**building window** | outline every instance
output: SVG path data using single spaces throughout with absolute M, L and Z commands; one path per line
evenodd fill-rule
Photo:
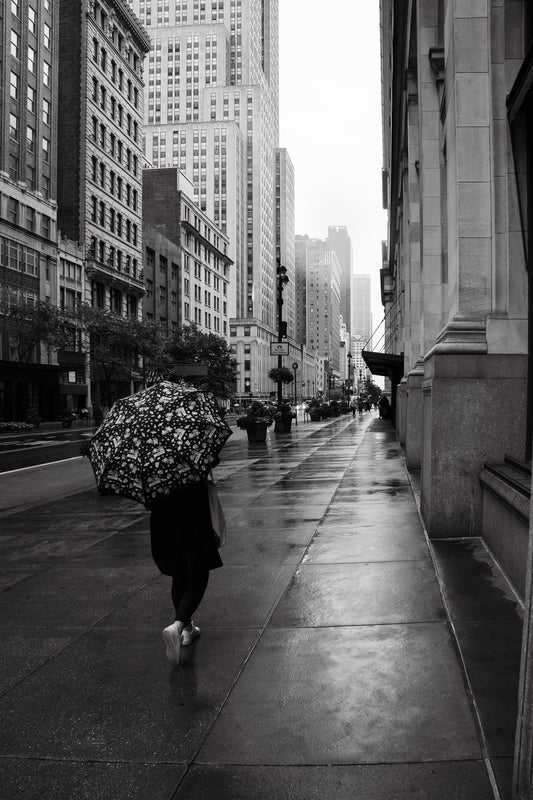
M 51 50 L 51 30 L 50 26 L 46 23 L 44 23 L 43 30 L 43 42 L 45 47 L 49 50 Z
M 30 231 L 35 231 L 35 211 L 32 207 L 26 206 L 26 216 L 25 227 Z
M 18 201 L 13 198 L 8 198 L 7 218 L 12 224 L 17 224 L 18 220 L 18 210 L 19 206 Z
M 50 103 L 47 99 L 43 99 L 43 121 L 44 123 L 49 125 L 50 123 L 50 111 L 51 107 Z
M 29 5 L 28 12 L 28 29 L 32 34 L 36 35 L 37 31 L 37 15 L 35 9 Z
M 50 141 L 47 137 L 43 137 L 43 160 L 47 163 L 51 162 L 50 161 Z
M 26 146 L 28 151 L 35 154 L 35 129 L 30 126 L 27 126 L 26 141 Z
M 28 71 L 33 74 L 37 73 L 36 72 L 36 61 L 37 55 L 35 49 L 28 45 Z
M 43 81 L 44 85 L 50 88 L 51 86 L 51 66 L 45 60 L 43 63 Z
M 46 238 L 50 238 L 50 219 L 46 214 L 41 214 L 41 235 Z
M 27 86 L 27 110 L 34 114 L 35 110 L 35 103 L 36 93 L 34 88 L 30 86 Z
M 10 137 L 15 140 L 18 140 L 18 126 L 19 122 L 17 116 L 14 114 L 10 113 L 9 122 L 9 127 Z
M 18 75 L 11 71 L 10 76 L 10 96 L 15 100 L 19 101 L 19 95 L 20 79 Z
M 20 57 L 20 37 L 16 31 L 11 30 L 11 41 L 10 48 L 11 56 L 18 60 Z

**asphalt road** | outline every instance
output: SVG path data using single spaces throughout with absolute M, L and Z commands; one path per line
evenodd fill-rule
M 0 437 L 0 473 L 37 465 L 49 463 L 75 457 L 80 455 L 80 445 L 84 438 L 91 434 L 93 429 L 89 428 L 77 428 L 68 430 L 40 431 L 18 434 L 5 434 Z

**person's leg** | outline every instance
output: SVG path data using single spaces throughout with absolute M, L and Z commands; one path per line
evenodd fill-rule
M 205 593 L 207 587 L 209 576 L 209 569 L 196 567 L 189 569 L 187 587 L 178 600 L 176 607 L 176 619 L 182 623 L 184 628 L 190 627 L 192 615 L 199 605 Z
M 171 597 L 176 613 L 176 618 L 174 622 L 163 630 L 163 636 L 166 648 L 166 655 L 168 660 L 175 665 L 179 665 L 180 661 L 180 650 L 182 642 L 182 635 L 184 626 L 178 616 L 177 612 L 181 600 L 187 590 L 189 581 L 187 564 L 179 561 L 177 568 L 172 579 L 171 590 Z

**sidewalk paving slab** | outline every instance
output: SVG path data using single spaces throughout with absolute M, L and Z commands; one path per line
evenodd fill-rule
M 24 509 L 1 514 L 0 551 L 5 567 L 1 587 L 5 624 L 1 631 L 0 732 L 0 783 L 8 800 L 84 800 L 97 797 L 112 800 L 324 800 L 509 800 L 521 626 L 519 603 L 480 540 L 429 543 L 420 520 L 415 494 L 391 423 L 366 416 L 295 425 L 291 434 L 269 434 L 265 445 L 249 445 L 242 431 L 230 437 L 215 473 L 228 523 L 229 542 L 222 552 L 225 568 L 215 571 L 196 617 L 203 635 L 185 652 L 181 667 L 173 669 L 165 660 L 160 629 L 172 619 L 168 578 L 159 574 L 150 559 L 148 513 L 129 500 L 98 495 L 87 480 L 86 462 L 74 459 L 69 465 L 73 490 L 67 497 L 44 499 L 41 484 L 34 503 L 24 496 Z M 15 475 L 7 480 L 11 499 L 23 496 Z M 66 473 L 52 466 L 54 489 Z M 42 467 L 33 473 L 42 484 L 48 472 Z

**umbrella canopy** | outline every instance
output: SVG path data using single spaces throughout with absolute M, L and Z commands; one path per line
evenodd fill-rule
M 204 393 L 187 384 L 162 381 L 134 395 L 116 401 L 109 413 L 90 441 L 87 453 L 95 475 L 98 490 L 103 493 L 122 495 L 149 506 L 156 497 L 168 494 L 181 485 L 205 480 L 221 449 L 232 432 L 214 400 Z

